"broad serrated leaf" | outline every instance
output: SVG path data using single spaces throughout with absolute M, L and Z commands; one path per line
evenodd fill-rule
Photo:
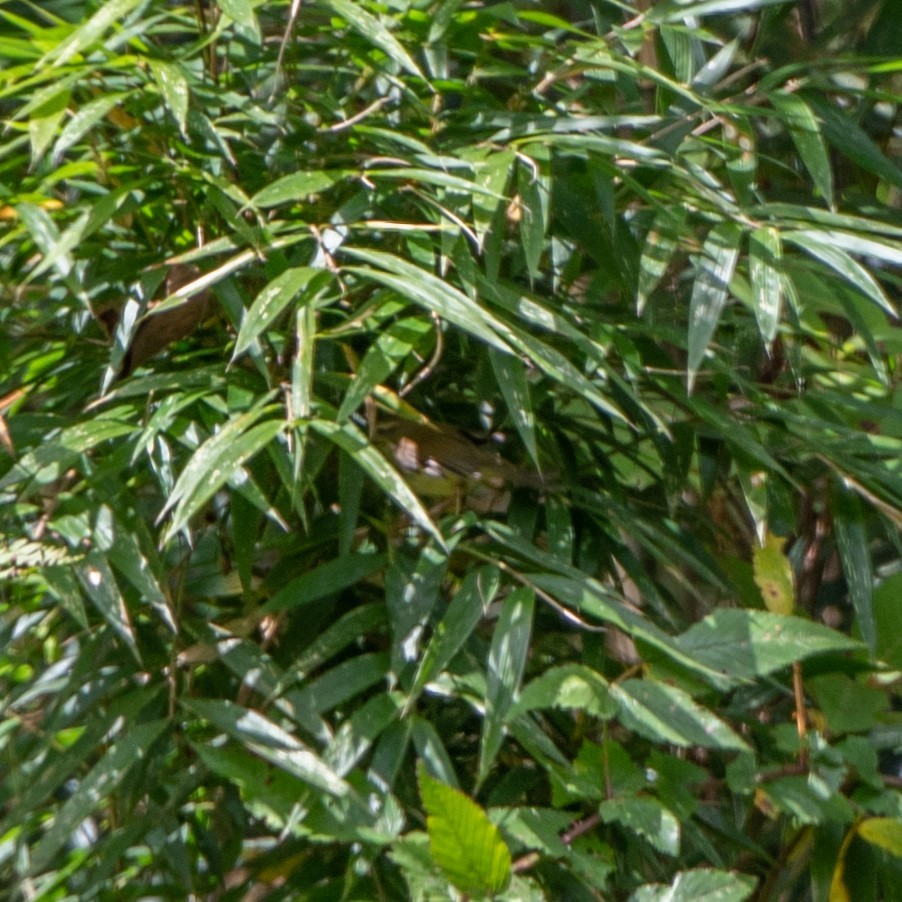
M 699 869 L 680 871 L 669 886 L 655 884 L 645 886 L 635 891 L 630 897 L 629 902 L 744 902 L 754 894 L 756 886 L 755 878 L 727 870 Z
M 653 740 L 683 747 L 695 746 L 739 750 L 748 750 L 748 744 L 716 715 L 696 702 L 680 688 L 648 679 L 644 680 L 630 679 L 610 686 L 610 696 L 619 708 L 618 718 L 627 727 Z
M 427 814 L 427 829 L 432 860 L 444 873 L 447 879 L 461 892 L 473 895 L 496 895 L 504 891 L 511 878 L 511 854 L 498 830 L 478 805 L 461 792 L 429 776 L 424 766 L 419 764 L 417 774 L 421 798 Z
M 529 710 L 540 708 L 553 708 L 582 711 L 592 716 L 607 719 L 616 714 L 618 707 L 611 695 L 608 682 L 603 676 L 582 664 L 566 664 L 551 668 L 525 686 L 516 702 L 508 712 L 508 719 L 513 720 Z
M 676 639 L 676 645 L 699 663 L 720 671 L 724 674 L 739 678 L 761 677 L 815 654 L 860 651 L 863 646 L 858 642 L 821 624 L 806 621 L 794 616 L 785 616 L 763 611 L 721 609 L 706 617 Z

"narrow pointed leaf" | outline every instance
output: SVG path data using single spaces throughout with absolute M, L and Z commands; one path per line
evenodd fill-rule
M 536 438 L 536 425 L 529 385 L 526 375 L 526 367 L 522 359 L 490 349 L 489 356 L 494 373 L 509 413 L 526 448 L 536 467 L 540 468 Z
M 499 588 L 499 573 L 494 567 L 483 567 L 468 574 L 450 602 L 442 618 L 436 626 L 432 636 L 421 658 L 410 692 L 410 701 L 415 700 L 427 683 L 444 669 L 463 646 L 485 614 Z
M 749 239 L 749 259 L 753 306 L 763 341 L 770 347 L 776 335 L 782 310 L 782 279 L 779 267 L 782 254 L 780 235 L 778 231 L 771 227 L 764 227 L 751 232 Z
M 330 280 L 331 275 L 323 269 L 311 267 L 301 267 L 287 270 L 268 283 L 258 294 L 241 325 L 233 354 L 233 360 L 242 354 L 268 327 L 272 325 L 294 299 L 300 294 L 304 293 L 308 299 L 315 291 Z
M 408 514 L 415 523 L 436 539 L 441 547 L 445 547 L 444 539 L 421 502 L 399 473 L 367 439 L 360 429 L 350 421 L 340 424 L 321 419 L 311 421 L 311 427 L 347 453 L 370 477 L 384 491 Z
M 722 223 L 712 229 L 697 260 L 697 274 L 690 302 L 688 345 L 688 379 L 690 391 L 716 328 L 729 293 L 729 284 L 733 276 L 738 257 L 742 229 L 732 223 Z
M 31 860 L 31 869 L 33 873 L 39 872 L 49 865 L 81 823 L 98 811 L 103 799 L 109 797 L 128 774 L 132 767 L 146 760 L 150 749 L 168 727 L 168 721 L 158 720 L 143 724 L 135 724 L 112 745 L 84 779 L 78 782 L 73 793 L 64 804 L 54 819 L 50 828 L 35 848 Z
M 487 776 L 502 743 L 507 714 L 516 697 L 525 667 L 532 627 L 532 620 L 535 597 L 531 590 L 521 588 L 512 591 L 504 601 L 501 613 L 493 634 L 487 669 L 485 709 L 478 775 L 480 783 Z
M 831 508 L 837 544 L 853 607 L 862 638 L 873 652 L 876 645 L 876 626 L 873 602 L 873 591 L 875 582 L 864 511 L 857 495 L 850 490 L 835 484 L 831 493 Z
M 785 124 L 799 153 L 800 158 L 811 176 L 815 185 L 832 210 L 834 207 L 833 180 L 828 153 L 819 122 L 811 108 L 799 94 L 782 91 L 773 91 L 769 97 L 780 117 Z
M 323 0 L 324 4 L 346 21 L 365 38 L 371 42 L 399 65 L 410 73 L 425 80 L 425 77 L 403 46 L 383 24 L 380 20 L 365 10 L 361 5 L 350 0 Z

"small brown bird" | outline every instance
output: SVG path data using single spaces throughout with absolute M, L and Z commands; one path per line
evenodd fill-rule
M 143 317 L 125 354 L 118 379 L 125 378 L 143 363 L 153 357 L 172 343 L 186 337 L 194 331 L 206 317 L 209 309 L 209 291 L 205 289 L 188 297 L 184 302 L 157 315 L 149 313 Z M 195 265 L 175 264 L 170 269 L 165 280 L 165 296 L 170 296 L 199 277 L 202 273 Z
M 374 440 L 397 465 L 400 469 L 417 478 L 411 485 L 424 495 L 450 496 L 460 492 L 462 486 L 477 484 L 499 491 L 512 487 L 542 488 L 546 483 L 539 474 L 504 459 L 501 455 L 478 443 L 464 432 L 451 425 L 430 423 L 422 423 L 401 419 L 389 419 L 377 424 Z

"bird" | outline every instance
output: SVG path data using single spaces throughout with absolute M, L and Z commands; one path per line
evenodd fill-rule
M 138 367 L 173 343 L 186 337 L 194 331 L 206 317 L 210 307 L 210 293 L 206 288 L 188 297 L 180 304 L 155 315 L 150 311 L 140 321 L 133 338 L 124 355 L 118 379 L 126 378 Z M 197 279 L 202 274 L 196 266 L 185 264 L 174 264 L 167 274 L 165 285 L 166 297 L 170 296 Z
M 510 488 L 522 487 L 540 489 L 547 484 L 540 473 L 514 464 L 454 425 L 389 417 L 377 423 L 373 437 L 374 443 L 405 473 L 412 488 L 425 497 L 465 497 L 472 502 L 474 494 L 486 500 L 494 495 L 499 501 L 490 505 L 495 510 Z

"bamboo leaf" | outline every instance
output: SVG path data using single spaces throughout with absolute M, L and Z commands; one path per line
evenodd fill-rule
M 749 237 L 750 276 L 752 291 L 752 301 L 762 338 L 769 348 L 776 336 L 781 314 L 783 297 L 783 282 L 779 268 L 782 255 L 780 233 L 772 227 L 763 227 L 752 232 Z
M 346 21 L 365 38 L 370 41 L 401 67 L 413 75 L 425 80 L 425 76 L 401 44 L 380 20 L 365 10 L 361 5 L 353 3 L 348 0 L 322 0 L 323 4 L 332 9 L 335 13 Z
M 437 540 L 440 547 L 446 548 L 445 540 L 420 501 L 401 476 L 366 438 L 360 430 L 351 422 L 341 424 L 321 419 L 314 419 L 311 423 L 311 428 L 330 440 L 352 458 L 382 490 L 386 492 L 411 518 L 418 525 Z
M 487 669 L 485 709 L 478 773 L 478 779 L 481 783 L 488 775 L 503 740 L 505 720 L 518 692 L 525 666 L 532 626 L 532 619 L 535 597 L 531 590 L 520 588 L 510 593 L 504 601 L 501 613 L 493 634 Z
M 696 259 L 697 273 L 690 302 L 688 342 L 688 385 L 691 392 L 698 372 L 718 323 L 729 293 L 729 284 L 733 276 L 738 258 L 742 230 L 733 223 L 722 223 L 711 230 L 702 252 Z

